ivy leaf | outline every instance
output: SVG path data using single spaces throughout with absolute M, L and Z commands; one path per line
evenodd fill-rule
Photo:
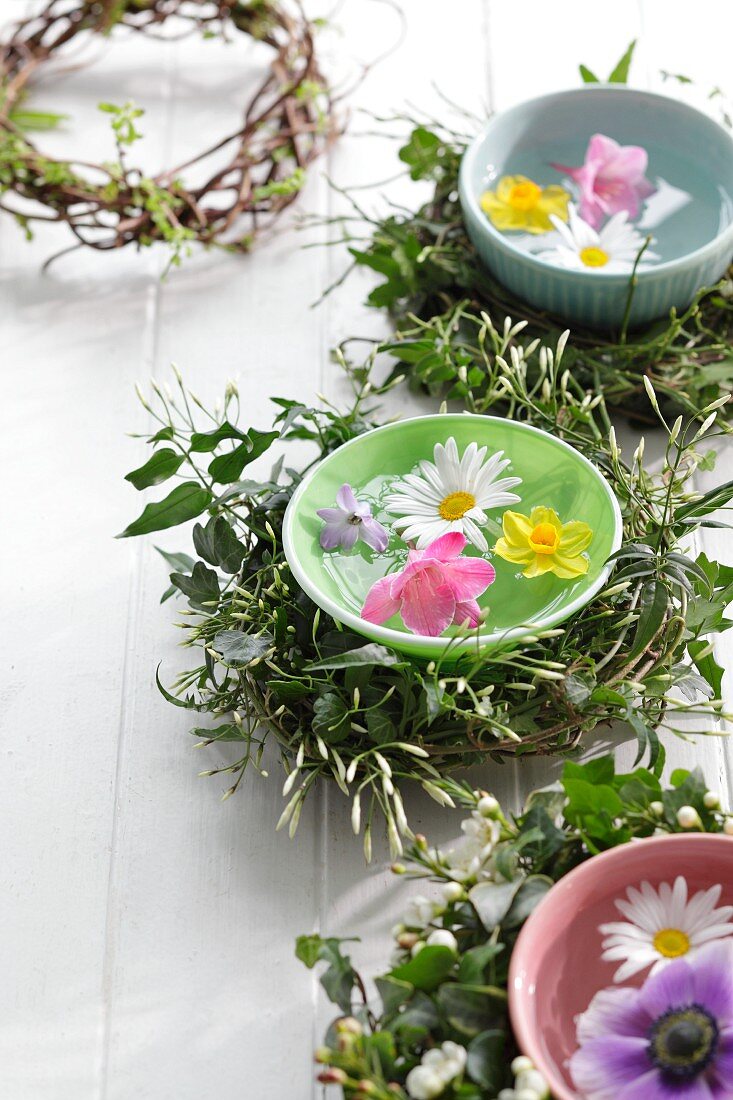
M 636 40 L 632 40 L 628 47 L 610 74 L 608 80 L 609 83 L 627 83 L 631 63 L 636 45 Z
M 701 640 L 688 641 L 687 649 L 697 669 L 709 685 L 715 699 L 721 699 L 722 683 L 725 670 L 716 660 L 713 652 L 709 650 L 709 642 Z
M 273 638 L 268 634 L 253 636 L 237 630 L 220 631 L 215 637 L 213 643 L 213 648 L 222 655 L 223 663 L 230 665 L 244 665 L 259 657 L 263 656 L 272 646 Z
M 211 501 L 211 493 L 196 482 L 186 482 L 179 485 L 164 499 L 147 505 L 140 516 L 116 537 L 121 538 L 142 535 L 176 526 L 200 515 L 207 507 Z
M 410 136 L 408 143 L 399 150 L 399 158 L 410 167 L 410 177 L 414 180 L 418 180 L 432 177 L 439 164 L 438 153 L 442 144 L 438 136 L 424 127 L 420 126 L 415 128 Z
M 506 995 L 503 991 L 490 986 L 475 985 L 458 983 L 446 983 L 439 988 L 437 995 L 438 1004 L 452 1026 L 464 1035 L 475 1036 L 486 1030 L 492 1029 L 498 1023 L 504 1021 L 506 1010 Z
M 125 480 L 131 483 L 136 489 L 141 490 L 162 483 L 174 474 L 179 468 L 184 460 L 184 456 L 169 448 L 163 448 L 156 450 L 144 465 L 132 471 L 125 476 Z
M 238 539 L 230 523 L 222 516 L 216 516 L 209 520 L 205 528 L 198 524 L 193 527 L 193 542 L 199 556 L 211 564 L 220 567 L 224 572 L 233 574 L 239 570 L 246 552 L 244 545 Z
M 333 692 L 326 692 L 315 700 L 312 724 L 313 730 L 329 743 L 338 742 L 348 735 L 350 728 L 349 714 L 346 706 L 341 697 Z
M 226 421 L 214 430 L 205 433 L 193 432 L 189 445 L 190 452 L 203 453 L 214 451 L 225 439 L 237 439 L 242 441 L 246 439 L 246 434 Z
M 641 653 L 657 634 L 663 624 L 669 601 L 669 595 L 666 585 L 660 580 L 655 579 L 648 582 L 642 590 L 640 602 L 640 613 L 632 646 L 627 658 L 629 660 Z
M 170 577 L 171 583 L 188 597 L 190 605 L 194 608 L 211 612 L 211 604 L 218 603 L 220 596 L 219 581 L 216 572 L 209 568 L 202 562 L 196 562 L 190 575 L 177 572 L 172 573 Z

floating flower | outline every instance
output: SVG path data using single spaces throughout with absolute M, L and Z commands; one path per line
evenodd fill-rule
M 628 216 L 625 212 L 615 214 L 599 232 L 594 229 L 578 215 L 575 208 L 571 206 L 569 212 L 569 225 L 556 218 L 552 220 L 561 238 L 556 244 L 537 253 L 538 258 L 561 267 L 577 270 L 602 271 L 608 273 L 630 273 L 646 240 L 627 222 Z M 646 249 L 641 263 L 659 259 L 658 255 Z
M 582 555 L 592 541 L 593 533 L 589 525 L 582 521 L 561 522 L 556 512 L 551 508 L 540 506 L 534 508 L 529 516 L 507 510 L 502 517 L 503 537 L 499 538 L 493 549 L 502 558 L 514 564 L 524 566 L 523 575 L 529 579 L 551 572 L 562 579 L 574 579 L 586 573 L 589 565 L 588 559 Z
M 688 899 L 687 881 L 679 875 L 673 885 L 662 882 L 656 890 L 649 882 L 642 882 L 639 888 L 627 888 L 627 899 L 619 899 L 614 904 L 627 921 L 602 924 L 599 930 L 606 937 L 603 941 L 603 959 L 607 961 L 624 960 L 614 975 L 615 982 L 623 982 L 651 965 L 653 974 L 675 958 L 695 953 L 704 944 L 733 934 L 733 906 L 716 907 L 721 894 L 720 884 L 696 893 Z
M 476 600 L 495 579 L 495 570 L 489 562 L 479 558 L 460 558 L 467 539 L 459 532 L 451 532 L 433 541 L 424 551 L 410 550 L 405 568 L 379 580 L 371 587 L 361 612 L 361 618 L 379 625 L 399 612 L 408 631 L 423 636 L 438 636 L 452 623 L 458 625 L 466 622 L 474 628 L 479 622 L 480 610 Z
M 385 510 L 401 518 L 394 523 L 406 541 L 415 541 L 419 550 L 441 535 L 453 531 L 461 532 L 470 543 L 484 553 L 488 548 L 488 542 L 479 528 L 487 522 L 486 511 L 519 501 L 519 496 L 508 491 L 522 482 L 518 477 L 498 477 L 510 464 L 510 460 L 503 458 L 503 451 L 494 454 L 486 461 L 487 447 L 478 448 L 476 442 L 470 442 L 460 460 L 455 439 L 451 436 L 444 445 L 437 443 L 434 448 L 434 462 L 421 461 L 419 465 L 420 475 L 410 473 L 394 484 L 385 499 Z
M 613 988 L 600 991 L 577 1021 L 578 1048 L 568 1063 L 575 1086 L 586 1100 L 731 1100 L 733 1076 L 733 955 L 729 944 L 708 945 L 695 959 L 679 959 L 647 979 L 641 989 Z
M 642 202 L 655 192 L 656 188 L 645 176 L 648 164 L 648 156 L 646 150 L 638 146 L 621 146 L 614 140 L 602 134 L 595 134 L 590 140 L 583 165 L 575 168 L 556 164 L 551 166 L 571 176 L 580 189 L 580 212 L 583 219 L 593 227 L 598 228 L 605 217 L 623 212 L 632 219 L 638 216 Z
M 431 1100 L 442 1095 L 450 1084 L 463 1074 L 467 1061 L 467 1051 L 462 1045 L 447 1040 L 439 1047 L 434 1048 L 424 1053 L 420 1065 L 413 1068 L 406 1077 L 406 1088 L 409 1096 L 415 1100 Z
M 378 552 L 383 552 L 387 547 L 389 536 L 385 527 L 372 517 L 370 505 L 357 500 L 350 485 L 344 483 L 336 494 L 337 507 L 320 509 L 316 514 L 325 521 L 320 536 L 320 544 L 323 549 L 352 549 L 359 538 Z
M 567 190 L 557 184 L 543 188 L 522 175 L 501 177 L 494 191 L 486 191 L 481 195 L 480 204 L 494 226 L 501 231 L 512 230 L 524 230 L 535 235 L 550 231 L 552 227 L 550 216 L 554 215 L 563 220 L 567 220 L 567 210 L 570 196 Z

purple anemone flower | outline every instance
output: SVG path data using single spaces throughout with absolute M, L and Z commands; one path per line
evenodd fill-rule
M 579 1048 L 568 1062 L 574 1083 L 585 1100 L 729 1100 L 733 1095 L 733 947 L 727 942 L 711 944 L 689 958 L 680 958 L 648 978 L 640 989 L 615 987 L 598 992 L 578 1021 L 577 1033 Z
M 320 536 L 320 544 L 323 549 L 352 549 L 359 538 L 379 553 L 383 552 L 388 545 L 389 535 L 385 527 L 372 517 L 371 508 L 367 503 L 358 501 L 350 485 L 344 483 L 336 494 L 337 507 L 320 509 L 316 514 L 325 521 Z

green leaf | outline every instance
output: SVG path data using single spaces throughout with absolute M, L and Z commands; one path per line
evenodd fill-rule
M 553 886 L 553 882 L 549 877 L 540 875 L 532 875 L 523 881 L 515 895 L 510 908 L 503 922 L 505 928 L 512 929 L 521 927 L 539 903 Z
M 351 649 L 339 654 L 305 666 L 305 671 L 348 668 L 358 666 L 378 666 L 382 667 L 405 666 L 406 662 L 393 651 L 376 643 L 370 643 L 357 649 Z
M 173 570 L 180 572 L 184 572 L 191 573 L 195 563 L 195 559 L 184 553 L 168 552 L 156 546 L 155 548 Z
M 375 983 L 382 1002 L 383 1015 L 390 1015 L 409 1000 L 414 991 L 414 987 L 411 983 L 399 980 L 390 975 L 386 975 L 375 979 Z
M 196 551 L 203 559 L 213 565 L 220 567 L 226 573 L 236 573 L 240 568 L 246 552 L 244 545 L 238 539 L 231 525 L 226 518 L 220 515 L 210 519 L 204 528 L 198 523 L 193 527 L 193 540 Z
M 583 64 L 579 64 L 579 72 L 583 82 L 586 83 L 600 83 L 599 79 L 588 67 Z
M 154 452 L 144 465 L 126 475 L 125 480 L 131 483 L 136 489 L 141 490 L 162 483 L 174 474 L 179 468 L 184 460 L 184 456 L 169 448 L 163 448 Z
M 239 480 L 245 467 L 265 452 L 280 435 L 279 431 L 261 432 L 255 429 L 250 429 L 242 443 L 232 451 L 218 456 L 209 464 L 208 471 L 214 481 L 221 484 L 227 484 Z
M 714 699 L 720 699 L 722 690 L 722 682 L 725 670 L 716 660 L 712 651 L 700 658 L 699 654 L 708 649 L 709 642 L 701 640 L 687 642 L 687 648 L 690 656 L 699 672 L 710 686 Z
M 259 657 L 263 656 L 272 646 L 273 640 L 272 636 L 268 634 L 252 636 L 237 630 L 220 631 L 215 637 L 213 643 L 213 648 L 222 655 L 223 663 L 231 665 L 244 665 Z
M 211 431 L 203 433 L 194 432 L 189 443 L 189 451 L 196 453 L 204 453 L 214 451 L 225 439 L 232 439 L 245 440 L 247 435 L 226 420 L 222 425 Z
M 211 500 L 211 493 L 196 482 L 186 482 L 179 485 L 164 499 L 147 505 L 140 516 L 116 537 L 121 538 L 142 535 L 176 526 L 200 515 L 207 507 Z
M 427 945 L 406 963 L 392 970 L 388 976 L 395 980 L 408 983 L 415 988 L 428 992 L 434 990 L 440 985 L 456 964 L 456 955 L 449 947 L 438 945 Z
M 665 585 L 662 581 L 654 579 L 650 581 L 643 587 L 640 602 L 640 612 L 632 646 L 627 658 L 628 661 L 641 653 L 653 639 L 663 625 L 669 601 L 669 593 Z
M 332 743 L 340 741 L 347 736 L 350 731 L 350 722 L 348 710 L 342 698 L 334 692 L 326 692 L 315 700 L 312 724 L 313 731 L 317 733 L 327 742 Z
M 477 912 L 480 920 L 486 931 L 490 933 L 502 923 L 511 906 L 520 884 L 516 882 L 498 883 L 484 882 L 473 886 L 469 892 L 469 898 Z
M 458 973 L 458 979 L 461 983 L 474 984 L 484 984 L 484 972 L 489 963 L 504 949 L 502 944 L 488 942 L 475 947 L 467 951 L 461 956 Z
M 475 1036 L 482 1032 L 493 1028 L 504 1021 L 506 1010 L 506 992 L 495 987 L 457 983 L 446 983 L 439 988 L 437 995 L 438 1004 L 452 1026 L 464 1035 Z
M 467 1066 L 468 1074 L 474 1082 L 488 1091 L 489 1095 L 494 1096 L 500 1092 L 504 1083 L 505 1069 L 504 1051 L 506 1040 L 506 1033 L 499 1029 L 491 1029 L 480 1033 L 470 1042 L 467 1052 Z
M 196 562 L 190 575 L 176 572 L 172 573 L 170 577 L 171 583 L 187 596 L 192 607 L 203 610 L 211 611 L 211 606 L 204 606 L 218 603 L 220 596 L 219 580 L 216 573 L 202 562 Z
M 326 962 L 327 968 L 321 979 L 321 984 L 332 1002 L 336 1004 L 345 1013 L 351 1013 L 351 994 L 356 977 L 349 958 L 341 954 L 340 944 L 348 941 L 335 938 L 323 938 L 318 935 L 299 936 L 296 942 L 296 957 L 311 969 L 319 962 Z
M 614 68 L 608 78 L 608 83 L 627 83 L 628 79 L 629 71 L 636 45 L 636 40 L 632 40 L 627 49 Z
M 399 150 L 399 158 L 410 167 L 410 175 L 413 180 L 417 180 L 431 177 L 439 163 L 438 152 L 442 144 L 438 136 L 424 127 L 420 126 L 413 131 L 407 144 Z

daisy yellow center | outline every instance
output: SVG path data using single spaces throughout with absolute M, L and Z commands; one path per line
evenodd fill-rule
M 535 553 L 548 555 L 554 553 L 558 547 L 559 539 L 559 533 L 555 527 L 549 523 L 540 523 L 533 530 L 529 538 L 529 542 Z
M 528 211 L 534 209 L 537 205 L 540 199 L 542 192 L 540 187 L 531 181 L 525 181 L 512 186 L 507 199 L 509 205 L 515 209 L 521 211 Z
M 593 246 L 589 246 L 582 249 L 579 254 L 580 259 L 585 266 L 594 267 L 604 267 L 609 261 L 610 257 L 606 251 L 598 247 Z
M 681 930 L 674 928 L 666 928 L 658 931 L 654 936 L 653 943 L 655 950 L 665 958 L 676 958 L 687 954 L 690 948 L 690 941 L 688 935 Z
M 475 497 L 470 493 L 463 491 L 459 491 L 448 495 L 439 504 L 438 509 L 440 516 L 447 521 L 455 521 L 462 518 L 466 513 L 475 506 L 476 502 Z

